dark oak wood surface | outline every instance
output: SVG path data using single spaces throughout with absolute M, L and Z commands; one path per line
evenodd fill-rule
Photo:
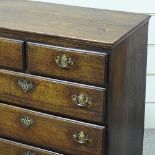
M 105 83 L 107 71 L 106 66 L 107 68 L 107 59 L 106 54 L 104 54 L 97 52 L 88 51 L 72 49 L 50 46 L 42 44 L 28 43 L 28 71 L 35 73 L 43 74 L 60 79 L 64 79 L 83 83 L 88 83 L 94 85 L 102 86 L 102 87 L 107 83 Z M 56 63 L 57 56 L 61 57 L 65 55 L 67 58 L 71 58 L 72 63 L 73 64 L 68 67 L 70 68 L 63 68 L 59 66 L 60 65 Z
M 102 123 L 104 122 L 105 100 L 105 89 L 97 87 L 90 86 L 79 84 L 51 79 L 38 76 L 32 76 L 32 75 L 15 72 L 0 69 L 0 100 L 6 101 L 19 105 L 26 107 L 29 107 L 46 111 L 47 112 L 52 112 L 58 115 L 62 115 L 69 116 L 73 118 L 81 119 L 94 122 Z M 80 107 L 76 105 L 73 101 L 73 95 L 80 95 L 81 93 L 86 95 L 90 98 L 91 102 L 91 104 L 86 107 Z M 23 89 L 18 84 L 18 79 L 22 82 L 27 79 L 28 83 L 28 84 L 32 82 L 33 86 L 32 90 L 23 93 Z
M 23 62 L 24 62 L 24 70 L 27 74 L 4 70 L 0 69 L 0 101 L 4 101 L 0 104 L 0 136 L 4 138 L 8 137 L 15 141 L 18 141 L 39 147 L 41 146 L 45 149 L 52 150 L 66 154 L 81 155 L 142 155 L 143 136 L 144 126 L 145 89 L 147 46 L 147 34 L 149 15 L 122 12 L 69 6 L 27 1 L 28 0 L 3 0 L 0 4 L 0 37 L 24 41 L 24 58 L 22 63 L 19 57 L 23 57 L 19 53 L 22 42 L 8 41 L 4 45 L 3 39 L 0 38 L 0 59 L 1 67 L 6 66 L 10 69 L 23 69 Z M 72 49 L 64 53 L 72 57 L 76 55 L 75 51 L 78 50 L 77 58 L 84 67 L 80 69 L 76 66 L 79 70 L 79 75 L 73 71 L 69 74 L 60 72 L 55 66 L 53 71 L 48 68 L 54 66 L 53 61 L 54 51 L 48 48 L 35 47 L 36 44 L 48 44 L 48 47 L 57 47 Z M 77 143 L 73 138 L 73 132 L 78 132 L 81 130 L 88 133 L 93 140 L 89 144 L 85 145 Z M 73 103 L 72 96 L 82 94 L 90 96 L 91 104 L 86 108 L 82 108 Z M 22 116 L 27 116 L 35 120 L 33 125 L 29 128 L 25 128 L 18 119 Z M 78 56 L 80 49 L 83 55 L 88 51 L 102 54 L 91 57 L 87 56 L 91 62 L 88 66 L 87 58 L 84 62 L 84 57 Z M 107 58 L 103 57 L 106 52 L 108 59 L 108 70 L 105 66 Z M 99 87 L 75 83 L 71 81 L 88 84 L 93 84 Z M 40 77 L 47 76 L 62 79 L 59 80 Z M 89 122 L 102 125 L 102 126 L 85 123 L 83 122 Z M 27 43 L 31 43 L 31 47 L 27 50 Z M 30 73 L 37 74 L 41 76 L 30 75 Z M 15 62 L 12 65 L 12 59 L 11 54 Z M 33 86 L 33 87 L 27 93 L 27 89 Z M 4 53 L 4 46 L 8 49 Z M 20 107 L 9 106 L 9 104 L 18 106 Z M 41 112 L 36 112 L 28 109 L 32 109 Z M 16 84 L 20 79 L 20 85 Z M 106 84 L 106 92 L 103 85 Z M 67 117 L 71 119 L 60 118 L 62 117 Z M 93 78 L 93 71 L 96 75 Z M 58 49 L 56 53 L 61 53 Z M 105 130 L 103 125 L 106 127 L 106 135 Z M 69 82 L 61 80 L 70 80 Z M 76 119 L 80 121 L 70 120 Z
M 102 155 L 103 152 L 105 148 L 104 147 L 104 139 L 105 135 L 104 134 L 105 130 L 104 127 L 86 123 L 84 123 L 63 118 L 58 117 L 37 112 L 16 107 L 7 105 L 0 103 L 0 136 L 13 138 L 28 143 L 36 145 L 39 145 L 50 150 L 55 149 L 61 152 L 77 155 L 81 154 L 82 155 Z M 75 132 L 80 132 L 83 131 L 85 135 L 88 135 L 89 141 L 88 143 L 84 144 L 78 142 L 73 138 L 73 134 L 77 133 Z M 21 118 L 24 118 L 27 117 L 33 121 L 33 122 L 30 127 L 25 126 L 23 122 L 21 122 Z
M 50 151 L 47 151 L 43 149 L 38 148 L 23 144 L 8 140 L 1 138 L 0 139 L 0 155 L 60 155 L 59 153 L 55 153 Z
M 109 81 L 108 98 L 108 102 L 106 111 L 107 117 L 107 155 L 142 155 L 143 142 L 144 122 L 145 98 L 146 76 L 146 71 L 147 49 L 147 40 L 148 24 L 145 24 L 126 39 L 114 48 L 112 54 L 110 58 L 109 73 Z
M 5 67 L 12 68 L 20 70 L 23 70 L 24 65 L 23 54 L 23 41 L 15 40 L 11 39 L 3 38 L 0 37 L 0 66 Z
M 86 8 L 52 4 L 36 2 L 32 2 L 25 0 L 26 1 L 14 0 L 7 0 L 1 1 L 0 10 L 0 29 L 10 30 L 14 30 L 14 32 L 19 32 L 19 31 L 39 34 L 42 35 L 48 35 L 54 38 L 58 36 L 64 38 L 70 38 L 70 40 L 75 41 L 81 40 L 81 42 L 100 43 L 103 45 L 111 45 L 115 43 L 126 35 L 139 25 L 144 23 L 149 17 L 148 15 L 131 13 L 122 12 L 105 10 L 97 9 L 90 9 Z

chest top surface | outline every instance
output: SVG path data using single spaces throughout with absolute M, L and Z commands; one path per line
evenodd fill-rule
M 128 34 L 130 32 L 139 25 L 144 23 L 149 20 L 149 16 L 144 14 L 140 14 L 130 13 L 115 11 L 96 9 L 69 6 L 53 4 L 20 0 L 2 0 L 0 7 L 0 30 L 5 29 L 16 31 L 20 31 L 45 35 L 54 36 L 58 36 L 66 38 L 76 39 L 107 44 L 112 45 Z

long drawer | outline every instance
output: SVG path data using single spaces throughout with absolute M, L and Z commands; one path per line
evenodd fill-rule
M 49 151 L 35 147 L 34 147 L 20 143 L 9 140 L 8 140 L 1 138 L 0 139 L 0 155 L 59 155 L 61 154 Z
M 58 115 L 64 115 L 69 117 L 76 118 L 93 122 L 104 123 L 105 99 L 105 89 L 97 87 L 90 86 L 79 84 L 51 79 L 20 73 L 0 69 L 0 100 L 14 103 L 15 104 L 21 105 L 25 107 L 29 107 L 48 112 L 51 112 Z
M 0 136 L 9 137 L 16 140 L 23 141 L 29 144 L 42 146 L 44 148 L 50 150 L 58 150 L 58 152 L 77 155 L 81 154 L 82 155 L 102 155 L 104 151 L 105 128 L 101 126 L 90 124 L 63 118 L 50 115 L 20 108 L 0 103 Z

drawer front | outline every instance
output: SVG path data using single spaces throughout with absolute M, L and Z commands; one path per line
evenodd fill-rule
M 104 142 L 103 144 L 104 136 L 104 127 L 86 123 L 75 121 L 54 116 L 36 112 L 28 110 L 7 105 L 0 103 L 0 135 L 3 136 L 33 144 L 33 145 L 37 145 L 53 150 L 58 150 L 58 152 L 77 155 L 81 154 L 82 155 L 101 155 L 104 148 Z
M 8 39 L 0 38 L 0 66 L 11 68 L 17 69 L 19 70 L 23 70 L 23 41 L 19 41 L 11 39 Z
M 0 139 L 0 155 L 60 155 L 60 154 L 49 151 L 44 150 L 39 148 L 34 147 L 23 144 L 8 140 L 1 138 Z
M 43 44 L 28 43 L 28 68 L 30 72 L 47 75 L 53 77 L 59 78 L 60 79 L 71 80 L 75 82 L 79 82 L 89 84 L 100 86 L 102 86 L 105 84 L 106 76 L 106 59 L 107 59 L 105 54 L 95 52 L 91 52 L 81 51 L 55 47 L 51 46 L 41 45 Z
M 78 118 L 92 122 L 104 122 L 104 110 L 105 90 L 102 88 L 94 87 L 72 83 L 44 78 L 37 76 L 33 76 L 31 75 L 14 72 L 4 70 L 0 69 L 0 99 L 4 101 L 13 102 L 16 104 L 22 105 L 26 107 L 31 107 L 42 110 L 50 112 L 59 115 L 59 114 L 69 116 L 73 118 Z

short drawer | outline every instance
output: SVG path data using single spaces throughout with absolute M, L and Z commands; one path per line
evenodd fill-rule
M 41 146 L 46 149 L 51 150 L 56 150 L 60 152 L 68 154 L 81 155 L 103 155 L 104 150 L 104 146 L 105 128 L 101 126 L 90 124 L 63 118 L 45 114 L 12 106 L 7 105 L 0 103 L 0 135 L 5 137 L 9 137 L 18 140 L 23 141 L 26 143 L 30 143 L 33 145 L 37 145 Z
M 91 52 L 79 50 L 69 49 L 40 44 L 32 43 L 28 43 L 28 68 L 30 72 L 32 72 L 49 76 L 54 77 L 60 79 L 70 80 L 71 81 L 78 82 L 100 86 L 104 85 L 106 81 L 106 66 L 107 58 L 105 53 Z
M 46 151 L 46 150 L 34 147 L 20 143 L 8 140 L 1 138 L 0 139 L 0 155 L 63 155 L 61 154 L 49 151 Z
M 96 87 L 79 84 L 68 82 L 57 80 L 26 74 L 3 70 L 1 68 L 0 73 L 0 100 L 11 102 L 16 104 L 41 110 L 59 115 L 64 115 L 72 118 L 76 118 L 84 120 L 87 120 L 91 122 L 97 122 L 102 123 L 104 122 L 105 100 L 105 89 Z
M 24 61 L 23 58 L 23 41 L 16 40 L 3 38 L 0 38 L 0 66 L 5 67 L 11 68 L 19 70 L 23 70 L 24 65 L 23 62 Z

